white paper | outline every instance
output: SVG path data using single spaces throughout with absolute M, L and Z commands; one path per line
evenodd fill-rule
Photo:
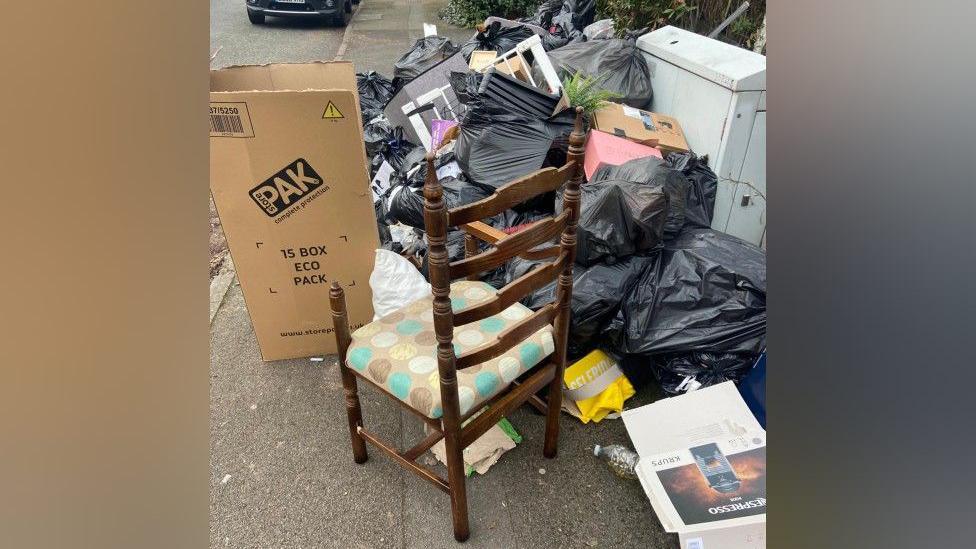
M 390 164 L 386 161 L 384 161 L 377 171 L 370 184 L 370 188 L 373 198 L 373 202 L 375 202 L 390 188 L 390 178 L 394 170 Z
M 456 161 L 453 161 L 440 167 L 436 169 L 436 175 L 438 180 L 442 179 L 446 177 L 457 177 L 463 172 Z
M 641 110 L 628 106 L 622 106 L 623 114 L 626 116 L 641 120 Z

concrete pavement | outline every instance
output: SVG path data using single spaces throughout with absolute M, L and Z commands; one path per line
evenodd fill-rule
M 342 390 L 334 355 L 318 363 L 303 359 L 262 363 L 240 289 L 236 283 L 231 286 L 213 321 L 211 347 L 211 547 L 362 547 L 419 548 L 458 547 L 452 536 L 449 498 L 370 447 L 369 462 L 357 466 L 351 458 Z M 542 457 L 544 418 L 525 406 L 508 417 L 525 439 L 483 476 L 475 475 L 467 481 L 472 536 L 464 546 L 474 548 L 557 548 L 561 547 L 676 548 L 676 536 L 663 532 L 638 483 L 617 478 L 591 454 L 593 444 L 630 442 L 620 419 L 585 426 L 566 414 L 562 417 L 559 456 L 551 461 Z M 371 387 L 360 387 L 366 426 L 405 449 L 423 438 L 421 422 Z M 652 401 L 657 395 L 643 390 L 629 405 Z M 446 471 L 439 463 L 433 468 L 446 477 Z
M 404 470 L 372 448 L 366 465 L 353 463 L 344 414 L 344 400 L 334 355 L 319 363 L 303 359 L 263 363 L 239 286 L 235 280 L 220 298 L 211 298 L 215 309 L 211 329 L 211 547 L 358 547 L 427 548 L 677 547 L 677 537 L 663 532 L 638 483 L 617 478 L 591 454 L 592 444 L 629 443 L 622 423 L 616 419 L 586 426 L 564 414 L 558 459 L 542 458 L 544 419 L 525 406 L 508 417 L 525 440 L 506 455 L 484 476 L 475 475 L 467 481 L 472 538 L 461 546 L 452 539 L 449 497 Z M 333 59 L 346 38 L 343 58 L 354 62 L 358 71 L 375 69 L 390 77 L 392 64 L 422 33 L 421 22 L 436 23 L 440 32 L 461 44 L 473 31 L 454 28 L 435 18 L 442 1 L 421 2 L 364 0 L 348 32 L 323 26 L 279 24 L 253 28 L 245 17 L 243 0 L 212 0 L 211 47 L 224 46 L 213 65 Z M 360 388 L 366 426 L 405 449 L 423 437 L 421 423 L 372 387 Z M 627 404 L 635 406 L 660 396 L 646 389 Z M 433 468 L 446 477 L 446 470 L 438 464 Z M 430 453 L 420 460 L 434 460 Z

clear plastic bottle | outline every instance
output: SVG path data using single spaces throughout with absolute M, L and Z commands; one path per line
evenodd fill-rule
M 594 456 L 605 458 L 611 470 L 618 476 L 625 479 L 636 480 L 637 476 L 635 468 L 639 460 L 638 454 L 631 450 L 621 445 L 612 445 L 606 446 L 594 445 Z

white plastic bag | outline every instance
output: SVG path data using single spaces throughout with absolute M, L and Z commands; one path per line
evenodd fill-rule
M 372 291 L 372 298 L 374 310 L 374 321 L 393 312 L 414 301 L 431 295 L 431 286 L 413 264 L 407 259 L 392 251 L 377 248 L 375 258 L 374 268 L 369 280 Z
M 603 19 L 586 26 L 583 30 L 583 34 L 587 37 L 588 40 L 603 39 L 608 39 L 613 37 L 614 31 L 614 24 L 612 19 Z

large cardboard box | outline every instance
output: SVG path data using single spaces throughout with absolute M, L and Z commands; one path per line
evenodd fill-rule
M 610 103 L 594 113 L 592 119 L 593 128 L 631 140 L 635 142 L 657 147 L 664 152 L 687 152 L 689 148 L 682 129 L 679 123 L 675 118 L 615 103 Z
M 354 328 L 371 321 L 373 313 L 368 281 L 378 240 L 374 208 L 371 202 L 354 69 L 351 63 L 315 63 L 232 67 L 211 72 L 210 115 L 210 186 L 264 360 L 295 358 L 336 352 L 328 294 L 331 281 L 337 281 L 345 288 L 350 323 Z

